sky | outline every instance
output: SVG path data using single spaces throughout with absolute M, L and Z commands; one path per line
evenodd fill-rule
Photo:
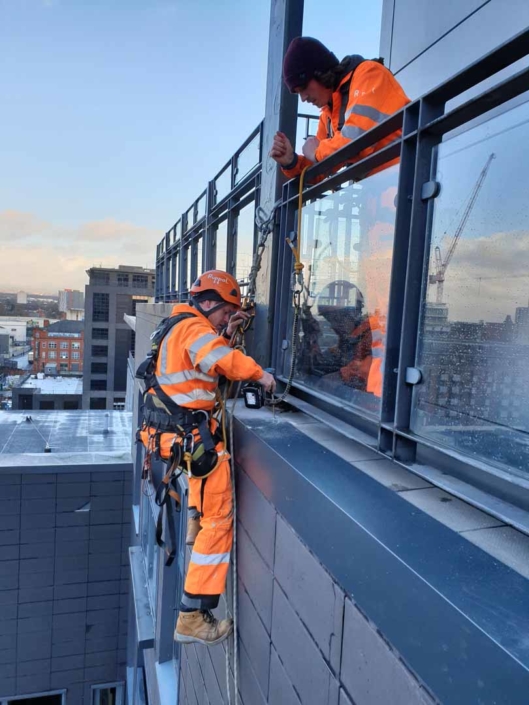
M 437 177 L 441 184 L 441 193 L 435 201 L 432 234 L 432 251 L 439 245 L 444 260 L 478 179 L 490 156 L 494 155 L 447 270 L 443 298 L 449 309 L 449 320 L 503 322 L 508 314 L 514 319 L 516 307 L 529 306 L 529 210 L 527 198 L 527 185 L 529 178 L 529 101 L 485 122 L 472 130 L 459 135 L 440 146 Z M 430 300 L 435 301 L 435 285 L 430 288 Z
M 185 0 L 0 0 L 0 161 L 0 290 L 56 293 L 59 288 L 83 288 L 87 281 L 85 270 L 94 265 L 134 264 L 153 268 L 156 245 L 264 116 L 270 0 Z M 321 0 L 306 0 L 303 33 L 321 38 L 340 58 L 351 52 L 378 57 L 382 0 L 336 0 L 332 13 L 323 10 Z

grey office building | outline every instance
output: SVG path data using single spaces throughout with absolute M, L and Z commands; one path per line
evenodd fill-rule
M 134 334 L 124 320 L 125 315 L 135 315 L 136 305 L 147 301 L 154 295 L 154 271 L 138 267 L 121 265 L 116 269 L 100 267 L 87 270 L 89 282 L 85 289 L 85 325 L 83 379 L 83 409 L 122 409 L 125 401 L 127 358 L 134 347 Z
M 130 442 L 131 420 L 129 413 L 82 411 L 32 411 L 29 422 L 25 412 L 0 412 L 0 703 L 41 703 L 45 705 L 93 705 L 101 703 L 124 705 L 129 577 L 127 562 L 131 515 L 130 509 L 131 471 Z M 48 441 L 52 452 L 44 452 Z

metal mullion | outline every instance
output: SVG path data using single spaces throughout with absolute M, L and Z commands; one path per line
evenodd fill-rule
M 413 189 L 417 147 L 417 142 L 415 138 L 413 141 L 403 140 L 399 170 L 395 225 L 386 334 L 386 347 L 381 414 L 381 422 L 394 421 L 397 377 L 396 372 L 399 362 L 399 353 L 401 340 L 406 270 L 409 254 L 409 246 Z M 405 110 L 403 131 L 404 135 L 416 130 L 418 118 L 418 104 L 412 104 Z M 392 449 L 392 442 L 386 447 L 381 433 L 380 444 L 383 451 Z
M 187 259 L 185 255 L 186 249 L 184 245 L 185 240 L 184 233 L 187 228 L 187 223 L 186 214 L 184 213 L 181 217 L 181 228 L 182 228 L 180 240 L 180 253 L 178 265 L 179 269 L 179 275 L 178 279 L 179 283 L 178 296 L 178 300 L 181 301 L 185 290 L 184 287 L 184 283 L 186 280 L 186 271 Z
M 327 191 L 352 180 L 357 181 L 361 180 L 367 176 L 370 172 L 376 168 L 384 165 L 400 156 L 401 143 L 401 139 L 399 138 L 381 149 L 369 155 L 362 160 L 346 166 L 343 169 L 322 181 L 314 185 L 308 186 L 303 193 L 303 202 L 318 198 Z M 297 191 L 288 198 L 297 202 L 298 196 Z M 311 169 L 306 174 L 306 180 L 310 180 L 311 176 Z M 297 179 L 295 183 L 300 183 Z
M 434 135 L 442 135 L 497 107 L 528 90 L 529 86 L 529 67 L 521 71 L 466 102 L 427 125 L 423 129 Z
M 214 181 L 209 181 L 206 191 L 206 208 L 204 254 L 204 268 L 206 271 L 213 268 L 214 256 L 213 241 L 214 243 L 214 234 L 211 214 L 214 203 Z
M 261 165 L 257 164 L 230 192 L 224 196 L 222 200 L 215 204 L 213 211 L 226 210 L 229 206 L 230 199 L 235 198 L 240 198 L 252 189 L 255 180 L 261 170 Z
M 401 128 L 403 123 L 404 108 L 392 115 L 343 147 L 327 157 L 325 160 L 317 163 L 308 170 L 307 175 L 308 180 L 327 174 L 331 170 L 356 157 L 365 149 L 371 147 Z
M 237 213 L 237 217 L 241 210 L 242 210 L 256 200 L 256 195 L 255 191 L 249 193 L 240 199 L 238 200 L 236 209 Z
M 292 253 L 285 241 L 286 237 L 292 237 L 295 227 L 296 208 L 294 202 L 289 199 L 289 192 L 294 189 L 294 181 L 289 181 L 283 187 L 282 193 L 283 199 L 280 209 L 279 232 L 279 243 L 277 259 L 275 280 L 281 282 L 275 287 L 274 298 L 269 299 L 274 303 L 273 308 L 274 314 L 272 336 L 271 364 L 276 369 L 276 374 L 283 373 L 283 364 L 291 352 L 290 317 L 291 305 Z M 289 348 L 283 349 L 283 341 L 287 341 Z
M 395 429 L 409 429 L 412 407 L 413 387 L 406 383 L 406 368 L 415 365 L 418 337 L 426 247 L 428 210 L 432 202 L 421 200 L 423 184 L 431 177 L 434 150 L 441 138 L 425 133 L 418 136 L 415 160 L 415 172 L 413 189 L 409 243 L 403 304 L 403 310 L 395 406 Z M 419 128 L 442 114 L 444 107 L 443 103 L 434 105 L 421 98 L 419 110 Z M 415 455 L 415 443 L 399 439 L 394 435 L 393 456 L 399 460 L 413 461 Z
M 262 127 L 262 121 L 252 132 L 246 139 L 243 144 L 239 147 L 234 156 L 237 158 L 251 143 L 255 138 L 256 136 L 260 135 Z
M 237 220 L 235 210 L 235 204 L 233 200 L 230 200 L 228 208 L 227 227 L 227 270 L 232 276 L 235 272 L 236 247 L 237 227 Z
M 488 54 L 475 61 L 453 77 L 429 92 L 424 98 L 432 102 L 446 102 L 499 72 L 529 54 L 529 28 L 524 30 L 495 49 Z

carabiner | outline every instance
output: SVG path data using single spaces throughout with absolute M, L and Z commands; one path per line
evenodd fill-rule
M 195 439 L 193 433 L 189 433 L 184 437 L 182 446 L 184 451 L 190 453 L 191 455 L 194 453 L 195 445 Z M 188 439 L 190 439 L 190 442 L 191 448 L 189 448 Z

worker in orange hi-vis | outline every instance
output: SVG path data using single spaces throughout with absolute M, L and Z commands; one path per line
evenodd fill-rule
M 233 628 L 232 619 L 217 620 L 212 613 L 225 589 L 233 537 L 233 500 L 229 457 L 216 421 L 211 415 L 215 406 L 219 375 L 235 381 L 250 380 L 260 382 L 266 391 L 275 391 L 275 380 L 250 357 L 231 347 L 229 342 L 234 331 L 249 315 L 241 310 L 241 294 L 236 280 L 225 271 L 211 270 L 201 275 L 190 288 L 190 303 L 175 304 L 171 313 L 174 324 L 162 338 L 153 374 L 149 375 L 145 400 L 145 421 L 140 436 L 146 448 L 154 441 L 161 459 L 183 458 L 183 450 L 188 449 L 189 509 L 187 544 L 194 544 L 186 577 L 174 638 L 181 643 L 196 642 L 208 645 L 218 644 L 230 634 Z
M 384 67 L 381 59 L 365 60 L 359 55 L 346 56 L 340 63 L 334 54 L 316 39 L 309 37 L 298 37 L 291 42 L 284 58 L 283 71 L 284 82 L 292 93 L 298 94 L 302 101 L 315 105 L 321 112 L 316 136 L 308 138 L 303 147 L 303 155 L 297 155 L 288 137 L 283 132 L 276 133 L 270 155 L 281 167 L 288 179 L 298 176 L 304 168 L 323 160 L 384 120 L 410 102 L 403 89 L 390 71 Z M 399 130 L 382 139 L 375 145 L 362 151 L 351 162 L 357 161 L 387 145 L 402 134 Z M 388 162 L 382 169 L 399 160 Z

